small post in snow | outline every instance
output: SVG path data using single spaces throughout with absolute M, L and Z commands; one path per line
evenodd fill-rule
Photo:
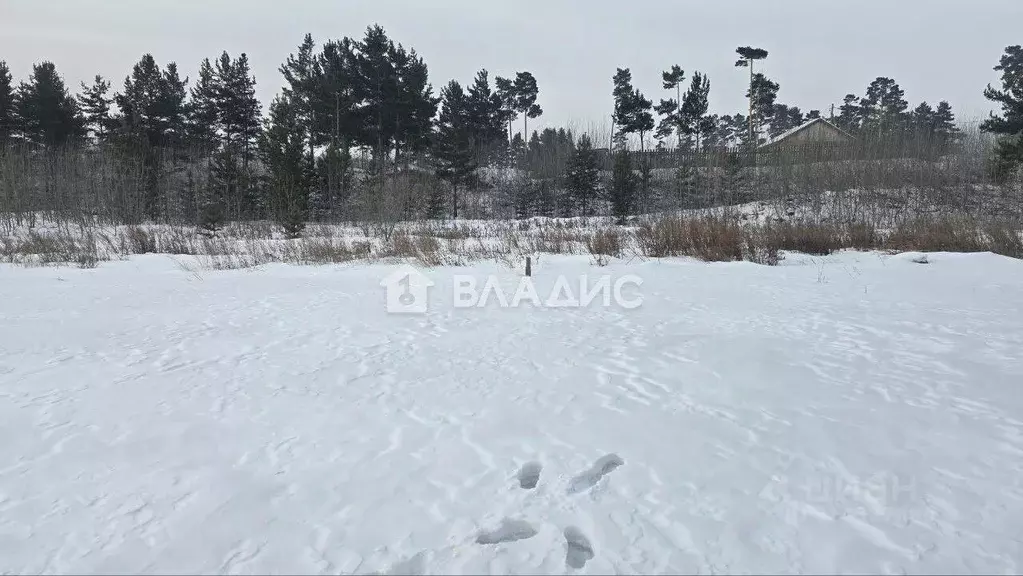
M 531 257 L 527 255 L 526 259 L 525 272 L 525 276 L 527 277 L 531 277 Z

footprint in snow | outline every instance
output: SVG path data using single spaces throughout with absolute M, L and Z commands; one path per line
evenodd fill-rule
M 526 489 L 534 489 L 538 483 L 542 469 L 542 465 L 537 462 L 528 462 L 522 466 L 518 474 L 518 478 L 521 488 Z
M 476 540 L 477 543 L 486 545 L 493 544 L 497 544 L 527 539 L 535 536 L 538 532 L 532 525 L 522 520 L 514 520 L 506 518 L 502 522 L 501 526 L 494 530 L 480 533 Z
M 572 479 L 567 490 L 569 494 L 576 494 L 592 488 L 605 476 L 620 466 L 624 465 L 624 460 L 616 454 L 610 454 L 598 459 L 590 469 Z
M 566 563 L 570 568 L 577 569 L 583 568 L 586 563 L 595 556 L 593 547 L 590 541 L 580 529 L 574 526 L 569 526 L 564 531 L 567 546 Z

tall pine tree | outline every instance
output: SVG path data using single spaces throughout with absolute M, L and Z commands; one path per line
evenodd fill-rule
M 683 99 L 680 111 L 680 125 L 686 133 L 695 136 L 696 150 L 700 149 L 701 137 L 710 127 L 705 117 L 709 107 L 710 82 L 708 77 L 699 72 L 695 72 L 690 86 Z
M 54 147 L 72 143 L 83 135 L 84 129 L 77 103 L 68 91 L 64 82 L 52 62 L 44 62 L 34 66 L 28 82 L 21 83 L 15 96 L 17 115 L 22 136 L 29 142 L 49 147 Z
M 676 90 L 676 99 L 661 99 L 655 110 L 662 118 L 657 128 L 656 137 L 662 140 L 668 138 L 673 134 L 677 135 L 677 146 L 681 148 L 681 140 L 683 132 L 682 125 L 681 105 L 682 99 L 681 87 L 685 77 L 685 72 L 679 65 L 673 65 L 671 69 L 662 73 L 662 87 L 667 90 Z
M 754 70 L 754 63 L 767 58 L 769 54 L 767 50 L 748 46 L 736 48 L 736 52 L 740 57 L 735 64 L 736 67 L 748 67 L 750 71 L 750 83 L 747 95 L 749 101 L 748 134 L 747 142 L 756 143 L 757 109 L 757 103 L 756 99 L 759 92 L 755 84 L 757 75 Z
M 106 140 L 115 126 L 111 113 L 113 98 L 107 95 L 112 84 L 100 75 L 96 75 L 91 86 L 81 82 L 82 93 L 78 96 L 78 103 L 83 116 L 84 127 L 95 141 L 102 142 Z
M 268 203 L 272 216 L 282 227 L 286 236 L 290 238 L 297 238 L 304 228 L 309 212 L 309 188 L 304 180 L 307 176 L 304 166 L 305 137 L 301 125 L 300 107 L 291 102 L 288 96 L 279 96 L 271 103 L 267 120 L 259 142 L 259 150 L 268 172 Z
M 202 152 L 209 153 L 217 150 L 220 143 L 220 114 L 218 101 L 222 88 L 220 83 L 221 79 L 215 72 L 208 57 L 201 62 L 197 79 L 190 92 L 187 122 L 187 140 L 191 146 Z
M 434 138 L 434 154 L 437 164 L 437 176 L 451 185 L 451 209 L 453 217 L 458 218 L 458 198 L 459 188 L 467 184 L 477 166 L 477 157 L 474 145 L 473 111 L 469 98 L 459 83 L 453 80 L 441 90 L 441 107 Z
M 631 156 L 628 149 L 624 147 L 615 152 L 613 163 L 611 184 L 608 193 L 613 215 L 619 224 L 624 224 L 633 207 L 637 183 L 637 179 L 633 169 Z
M 16 125 L 15 106 L 13 80 L 8 67 L 5 61 L 0 60 L 0 147 L 7 145 L 11 140 L 12 136 L 16 131 Z
M 984 92 L 985 98 L 1000 105 L 1002 111 L 997 115 L 993 113 L 981 126 L 981 130 L 1000 136 L 997 152 L 997 161 L 995 167 L 996 176 L 1001 179 L 1007 178 L 1014 170 L 1023 165 L 1023 46 L 1014 45 L 1006 48 L 995 70 L 1001 72 L 1001 90 L 988 85 Z

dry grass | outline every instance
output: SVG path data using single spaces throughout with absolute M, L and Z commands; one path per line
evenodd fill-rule
M 679 216 L 668 216 L 641 225 L 637 233 L 637 238 L 644 254 L 651 257 L 687 256 L 706 261 L 730 261 L 743 260 L 745 252 L 751 244 L 749 236 L 751 232 L 736 221 L 722 216 L 713 215 L 697 219 L 686 219 Z
M 901 223 L 892 230 L 885 243 L 886 248 L 902 251 L 917 251 L 932 252 L 936 251 L 975 252 L 987 251 L 991 248 L 990 243 L 985 237 L 976 221 L 965 217 L 942 217 L 940 218 L 920 218 Z
M 846 236 L 840 226 L 833 225 L 813 223 L 796 223 L 784 222 L 765 226 L 762 231 L 767 249 L 776 252 L 780 250 L 795 251 L 815 255 L 827 255 L 848 246 Z
M 466 264 L 483 259 L 514 263 L 531 254 L 589 254 L 599 266 L 633 251 L 648 257 L 690 257 L 710 262 L 744 260 L 764 264 L 776 264 L 781 250 L 823 255 L 842 249 L 902 251 L 988 251 L 1023 259 L 1023 244 L 1018 223 L 953 216 L 906 219 L 891 227 L 881 228 L 863 221 L 847 224 L 796 221 L 762 224 L 744 221 L 725 210 L 688 217 L 679 213 L 645 219 L 636 227 L 616 227 L 596 218 L 583 224 L 577 219 L 471 222 L 443 225 L 432 223 L 404 223 L 383 236 L 360 236 L 358 225 L 311 225 L 302 239 L 284 240 L 273 226 L 256 223 L 232 224 L 216 237 L 200 235 L 194 228 L 150 225 L 115 226 L 52 224 L 45 228 L 26 228 L 0 236 L 0 262 L 28 265 L 69 264 L 92 268 L 102 261 L 142 254 L 192 255 L 206 268 L 219 270 L 252 267 L 274 262 L 308 265 L 338 264 L 387 258 L 412 260 L 427 266 Z

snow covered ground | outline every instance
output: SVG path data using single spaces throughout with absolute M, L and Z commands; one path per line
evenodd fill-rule
M 987 254 L 932 254 L 925 266 L 906 254 L 841 253 L 823 259 L 792 255 L 779 267 L 666 260 L 593 267 L 587 257 L 543 257 L 534 269 L 539 294 L 547 294 L 558 275 L 638 275 L 641 307 L 525 308 L 454 308 L 451 299 L 454 274 L 498 275 L 511 294 L 519 272 L 493 262 L 426 271 L 434 284 L 426 315 L 388 314 L 380 281 L 398 266 L 295 267 L 283 265 L 220 272 L 198 271 L 181 257 L 149 256 L 101 264 L 97 269 L 0 267 L 0 573 L 742 573 L 746 572 L 1019 573 L 1023 563 L 1023 262 Z

